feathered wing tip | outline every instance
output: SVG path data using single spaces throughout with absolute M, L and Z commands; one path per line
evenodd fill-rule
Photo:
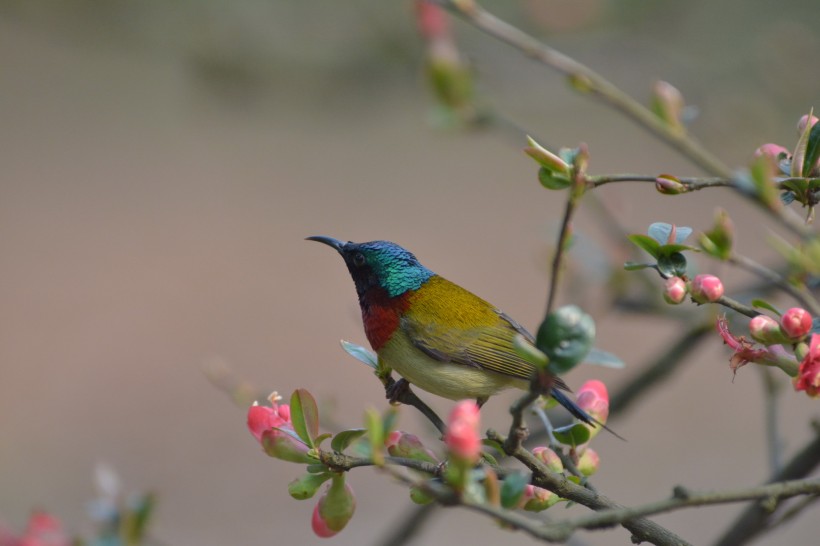
M 626 441 L 623 437 L 618 434 L 601 422 L 591 416 L 581 408 L 563 392 L 557 389 L 552 389 L 550 395 L 571 414 L 575 417 L 587 424 L 601 427 L 621 440 Z

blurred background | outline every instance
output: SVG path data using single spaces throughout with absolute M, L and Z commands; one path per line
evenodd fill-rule
M 245 411 L 208 382 L 202 367 L 218 360 L 265 392 L 306 387 L 319 399 L 328 422 L 360 427 L 366 407 L 385 408 L 383 390 L 367 369 L 339 350 L 341 338 L 365 344 L 354 289 L 339 256 L 303 237 L 323 234 L 356 241 L 388 238 L 412 249 L 427 266 L 489 300 L 531 329 L 538 327 L 545 305 L 548 261 L 563 207 L 562 195 L 541 189 L 516 124 L 552 147 L 589 144 L 592 173 L 703 173 L 615 113 L 573 92 L 561 77 L 466 25 L 455 22 L 459 46 L 475 68 L 480 101 L 511 123 L 472 131 L 441 122 L 424 75 L 424 45 L 417 32 L 412 2 L 257 1 L 4 0 L 0 5 L 0 429 L 0 521 L 20 529 L 33 507 L 54 512 L 74 533 L 88 532 L 87 501 L 94 497 L 93 468 L 102 461 L 116 468 L 127 490 L 154 490 L 160 497 L 153 533 L 164 545 L 319 543 L 309 528 L 313 503 L 293 501 L 285 487 L 303 468 L 267 458 L 245 428 Z M 656 78 L 671 81 L 700 112 L 690 130 L 729 165 L 742 167 L 764 141 L 794 146 L 796 119 L 820 104 L 815 2 L 705 1 L 520 0 L 484 2 L 485 7 L 597 70 L 643 102 Z M 676 483 L 695 489 L 737 488 L 763 482 L 768 472 L 761 379 L 754 369 L 742 369 L 733 382 L 726 349 L 715 334 L 674 376 L 610 423 L 628 442 L 603 435 L 595 442 L 603 464 L 593 483 L 623 504 L 641 503 L 667 496 Z M 584 207 L 577 218 L 573 278 L 561 300 L 581 304 L 598 320 L 599 348 L 617 353 L 628 365 L 624 371 L 581 366 L 566 378 L 570 386 L 598 376 L 615 391 L 672 342 L 681 323 L 616 311 L 603 285 L 628 257 L 595 207 Z M 738 225 L 738 250 L 766 261 L 773 256 L 761 243 L 773 229 L 758 211 L 723 189 L 670 198 L 645 185 L 612 185 L 595 192 L 627 233 L 642 232 L 655 220 L 708 229 L 716 206 L 724 206 Z M 352 472 L 359 512 L 335 544 L 378 544 L 413 506 L 402 486 L 373 470 Z M 462 510 L 440 510 L 414 542 L 531 542 Z M 653 518 L 698 545 L 714 540 L 742 508 L 733 506 L 682 511 Z M 786 384 L 781 421 L 786 458 L 813 437 L 808 424 L 818 405 Z M 804 517 L 759 541 L 763 544 L 809 544 L 820 530 L 817 517 Z M 492 400 L 481 414 L 487 426 L 505 427 L 511 393 Z M 579 533 L 581 544 L 628 544 L 628 533 Z M 750 279 L 703 260 L 700 267 L 725 276 L 730 290 Z M 399 426 L 420 433 L 429 429 L 405 407 Z M 427 397 L 435 408 L 446 413 L 451 403 Z

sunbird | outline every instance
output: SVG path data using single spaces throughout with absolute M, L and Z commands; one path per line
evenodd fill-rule
M 356 286 L 366 337 L 382 364 L 396 371 L 403 379 L 396 384 L 397 388 L 406 387 L 408 383 L 428 392 L 452 400 L 475 399 L 480 408 L 492 395 L 508 388 L 529 389 L 535 370 L 534 366 L 519 356 L 512 342 L 519 333 L 529 344 L 534 344 L 534 337 L 516 321 L 483 299 L 438 275 L 420 263 L 411 252 L 390 241 L 346 242 L 327 236 L 311 236 L 306 239 L 326 244 L 337 250 L 344 260 Z M 600 424 L 562 392 L 570 390 L 561 378 L 553 376 L 547 392 L 575 417 L 589 424 Z

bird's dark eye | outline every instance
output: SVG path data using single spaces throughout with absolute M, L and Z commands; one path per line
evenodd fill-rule
M 360 267 L 364 265 L 366 261 L 365 257 L 362 253 L 358 252 L 353 256 L 353 262 L 355 266 Z

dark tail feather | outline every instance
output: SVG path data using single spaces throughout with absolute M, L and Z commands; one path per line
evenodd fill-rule
M 550 395 L 571 414 L 578 419 L 587 424 L 601 427 L 621 440 L 626 441 L 625 439 L 604 424 L 595 419 L 587 413 L 581 408 L 563 392 L 557 389 L 552 389 Z

